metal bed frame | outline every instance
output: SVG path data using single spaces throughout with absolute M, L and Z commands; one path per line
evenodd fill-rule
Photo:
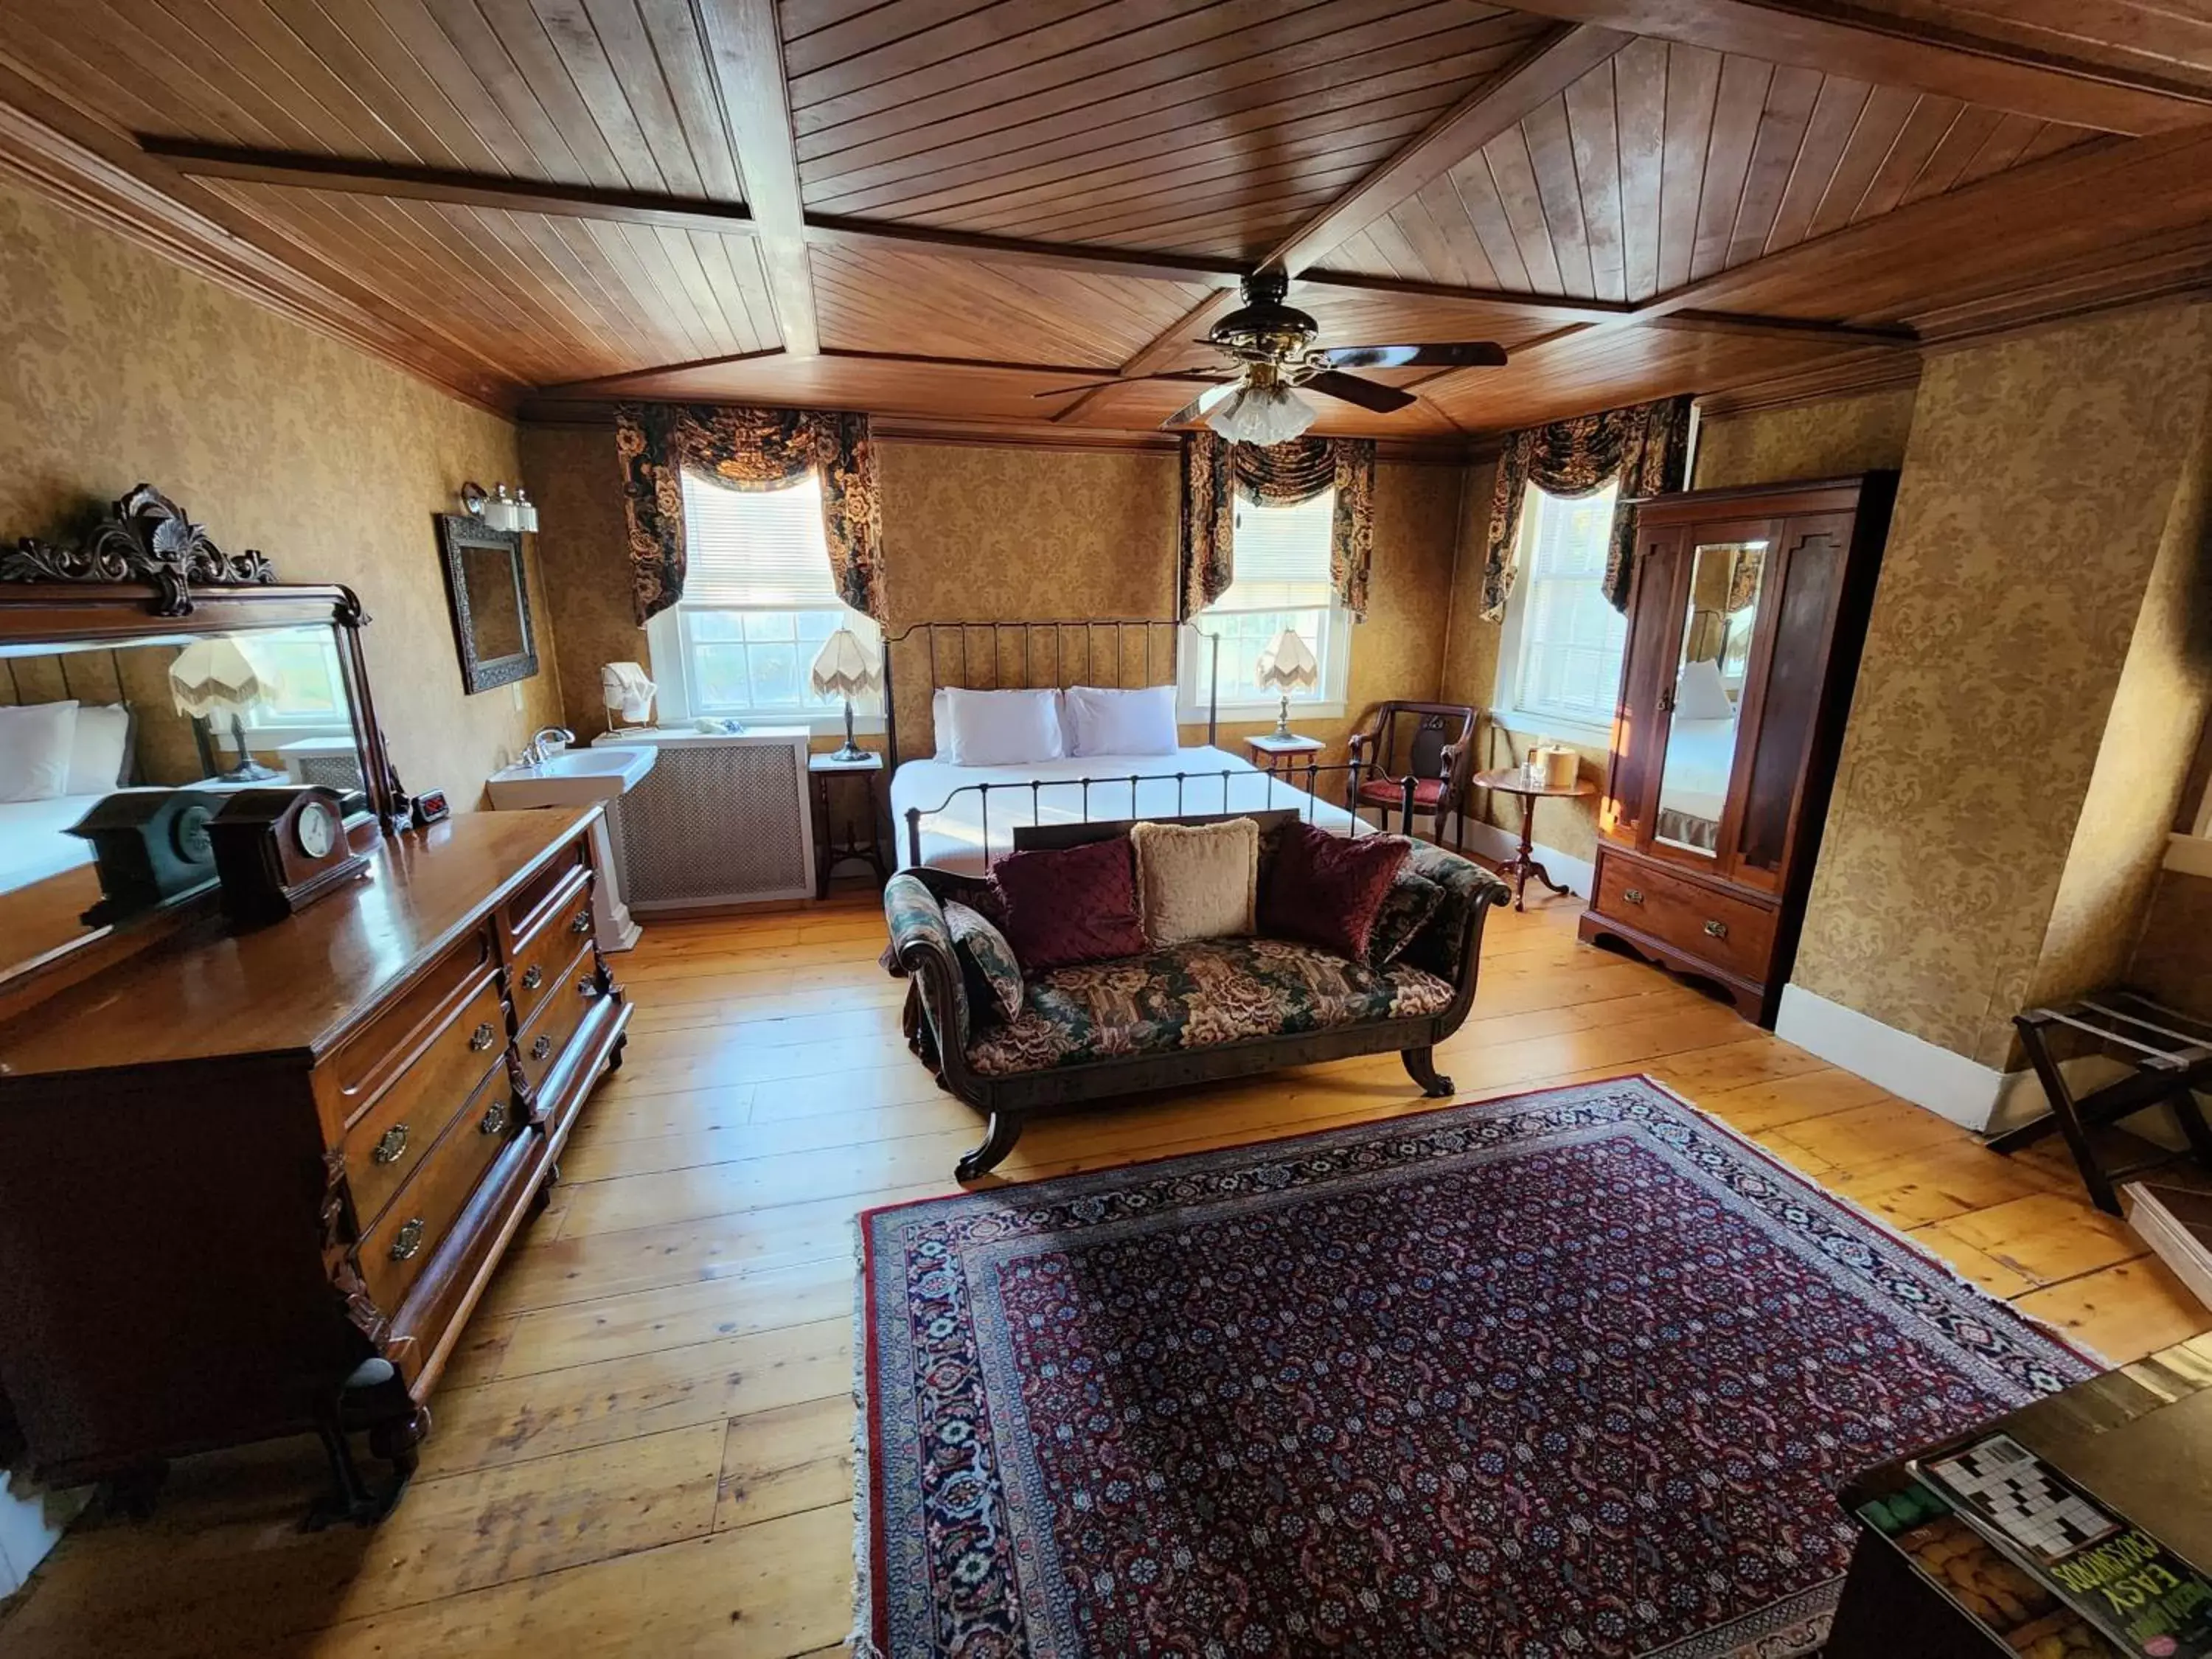
M 1095 684 L 1097 630 L 1112 629 L 1115 686 L 1127 680 L 1127 630 L 1139 629 L 1144 678 L 1135 689 L 1174 682 L 1176 640 L 1188 623 L 1151 617 L 1036 621 L 947 621 L 915 623 L 884 640 L 886 749 L 893 773 L 900 763 L 894 647 L 920 635 L 927 653 L 928 695 L 949 683 L 940 674 L 940 634 L 957 641 L 959 654 L 958 678 L 950 684 L 981 690 L 1066 688 L 1074 684 Z M 1188 787 L 1218 781 L 1226 811 L 1231 779 L 1266 776 L 1267 810 L 1300 810 L 1292 802 L 1278 808 L 1273 796 L 1279 782 L 1296 794 L 1299 787 L 1274 771 L 1224 769 L 1214 771 L 1115 775 L 1104 777 L 979 783 L 958 786 L 932 808 L 908 807 L 904 814 L 908 864 L 921 865 L 921 822 L 944 811 L 963 794 L 978 798 L 984 866 L 990 865 L 989 799 L 992 794 L 1028 792 L 1035 824 L 1043 790 L 1079 789 L 1083 820 L 1090 821 L 1091 789 L 1129 787 L 1131 816 L 1136 816 L 1141 783 L 1176 781 L 1177 817 L 1182 816 Z M 1345 806 L 1355 823 L 1372 833 L 1384 832 L 1359 818 L 1356 805 L 1362 778 L 1371 770 L 1364 761 L 1325 764 L 1310 762 L 1292 775 L 1304 776 L 1304 816 L 1310 823 L 1322 774 L 1343 775 Z M 1207 745 L 1218 744 L 1219 637 L 1200 635 L 1210 640 Z M 979 632 L 989 639 L 990 684 L 975 686 L 969 660 L 969 638 Z M 1001 636 L 1009 632 L 1020 638 L 1020 684 L 1007 687 Z M 1413 834 L 1416 780 L 1410 775 L 1401 780 L 1401 830 Z M 1054 675 L 1040 685 L 1035 670 L 1039 633 L 1051 638 Z M 1070 633 L 1083 640 L 1082 673 L 1071 678 L 1066 665 Z M 1169 680 L 1154 678 L 1154 641 L 1165 633 Z

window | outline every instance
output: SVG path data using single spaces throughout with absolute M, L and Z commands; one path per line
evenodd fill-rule
M 1277 507 L 1240 499 L 1236 505 L 1233 534 L 1233 580 L 1215 602 L 1193 621 L 1200 640 L 1186 641 L 1182 665 L 1181 714 L 1187 721 L 1204 719 L 1216 684 L 1212 677 L 1213 638 L 1220 640 L 1218 689 L 1223 713 L 1273 714 L 1280 696 L 1260 688 L 1255 678 L 1259 659 L 1285 627 L 1295 630 L 1313 651 L 1322 669 L 1316 687 L 1291 693 L 1291 708 L 1316 714 L 1341 713 L 1348 671 L 1350 619 L 1336 600 L 1329 572 L 1335 494 L 1326 490 L 1304 502 Z
M 1511 725 L 1514 714 L 1528 722 L 1610 731 L 1626 638 L 1626 619 L 1607 601 L 1602 591 L 1617 484 L 1578 500 L 1559 497 L 1529 486 L 1518 534 L 1518 574 L 1507 611 L 1495 700 Z
M 818 723 L 824 731 L 842 726 L 842 701 L 815 696 L 808 684 L 810 669 L 822 642 L 840 627 L 848 627 L 872 649 L 880 637 L 873 623 L 842 605 L 836 591 L 824 538 L 819 477 L 812 471 L 784 489 L 740 491 L 687 471 L 682 480 L 688 564 L 684 598 L 653 619 L 647 634 L 664 720 L 706 715 L 766 722 Z

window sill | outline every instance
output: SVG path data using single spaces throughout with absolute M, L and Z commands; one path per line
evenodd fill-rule
M 788 730 L 804 728 L 814 736 L 842 736 L 846 726 L 842 714 L 816 715 L 790 711 L 769 710 L 718 709 L 708 712 L 708 718 L 738 721 L 750 730 L 773 728 Z M 884 717 L 856 713 L 854 720 L 854 735 L 882 735 L 885 731 Z M 662 709 L 658 715 L 660 725 L 670 729 L 688 729 L 699 714 Z
M 1516 709 L 1493 709 L 1486 712 L 1492 726 L 1517 737 L 1561 739 L 1577 746 L 1602 750 L 1610 750 L 1613 736 L 1611 724 L 1587 722 L 1558 715 L 1534 714 Z
M 1243 724 L 1276 720 L 1282 712 L 1279 700 L 1270 699 L 1264 702 L 1224 702 L 1218 706 L 1218 717 L 1222 723 Z M 1294 699 L 1288 712 L 1293 726 L 1301 720 L 1333 720 L 1344 718 L 1348 705 L 1343 701 L 1301 702 Z M 1193 708 L 1178 708 L 1177 716 L 1180 725 L 1204 725 L 1211 712 L 1204 704 Z
M 2179 832 L 2170 835 L 2164 862 L 2165 869 L 2196 877 L 2212 878 L 2212 838 Z

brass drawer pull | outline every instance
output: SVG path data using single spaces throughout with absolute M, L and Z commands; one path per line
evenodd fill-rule
M 570 922 L 568 931 L 573 934 L 580 935 L 588 932 L 592 925 L 591 913 L 588 908 L 578 914 Z
M 1704 923 L 1704 931 L 1707 935 L 1717 939 L 1725 939 L 1729 935 L 1729 928 L 1725 922 L 1716 920 L 1709 920 Z
M 478 1125 L 480 1133 L 489 1136 L 495 1136 L 503 1133 L 507 1126 L 507 1111 L 504 1103 L 495 1101 L 488 1106 Z
M 531 1052 L 532 1059 L 542 1060 L 548 1057 L 552 1048 L 552 1040 L 549 1035 L 541 1035 L 533 1042 Z
M 372 1161 L 378 1165 L 386 1165 L 395 1163 L 404 1155 L 409 1139 L 409 1127 L 404 1121 L 390 1127 L 380 1139 L 372 1152 Z
M 471 1050 L 480 1052 L 491 1047 L 495 1038 L 495 1028 L 489 1022 L 478 1024 L 472 1035 L 469 1044 Z
M 544 981 L 542 967 L 533 964 L 524 972 L 521 977 L 521 984 L 524 990 L 535 991 L 541 986 Z
M 1634 904 L 1643 904 L 1646 896 L 1641 889 L 1632 887 L 1623 889 L 1622 896 L 1624 902 Z
M 421 1217 L 408 1219 L 398 1230 L 389 1249 L 389 1258 L 395 1262 L 404 1262 L 413 1258 L 420 1250 L 425 1233 L 425 1222 Z

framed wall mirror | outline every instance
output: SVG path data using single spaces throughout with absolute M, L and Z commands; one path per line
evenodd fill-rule
M 375 720 L 358 634 L 367 619 L 351 591 L 337 586 L 282 586 L 260 553 L 225 554 L 168 499 L 144 484 L 121 499 L 82 543 L 22 542 L 0 555 L 0 1004 L 28 977 L 86 958 L 104 959 L 215 905 L 214 872 L 195 832 L 229 790 L 261 784 L 323 784 L 338 792 L 356 851 L 398 824 L 404 806 Z M 141 886 L 109 893 L 89 827 L 145 821 L 147 859 L 166 866 Z
M 435 521 L 465 690 L 471 695 L 534 676 L 539 669 L 530 605 L 526 568 L 520 532 L 499 531 L 466 514 L 437 514 Z

